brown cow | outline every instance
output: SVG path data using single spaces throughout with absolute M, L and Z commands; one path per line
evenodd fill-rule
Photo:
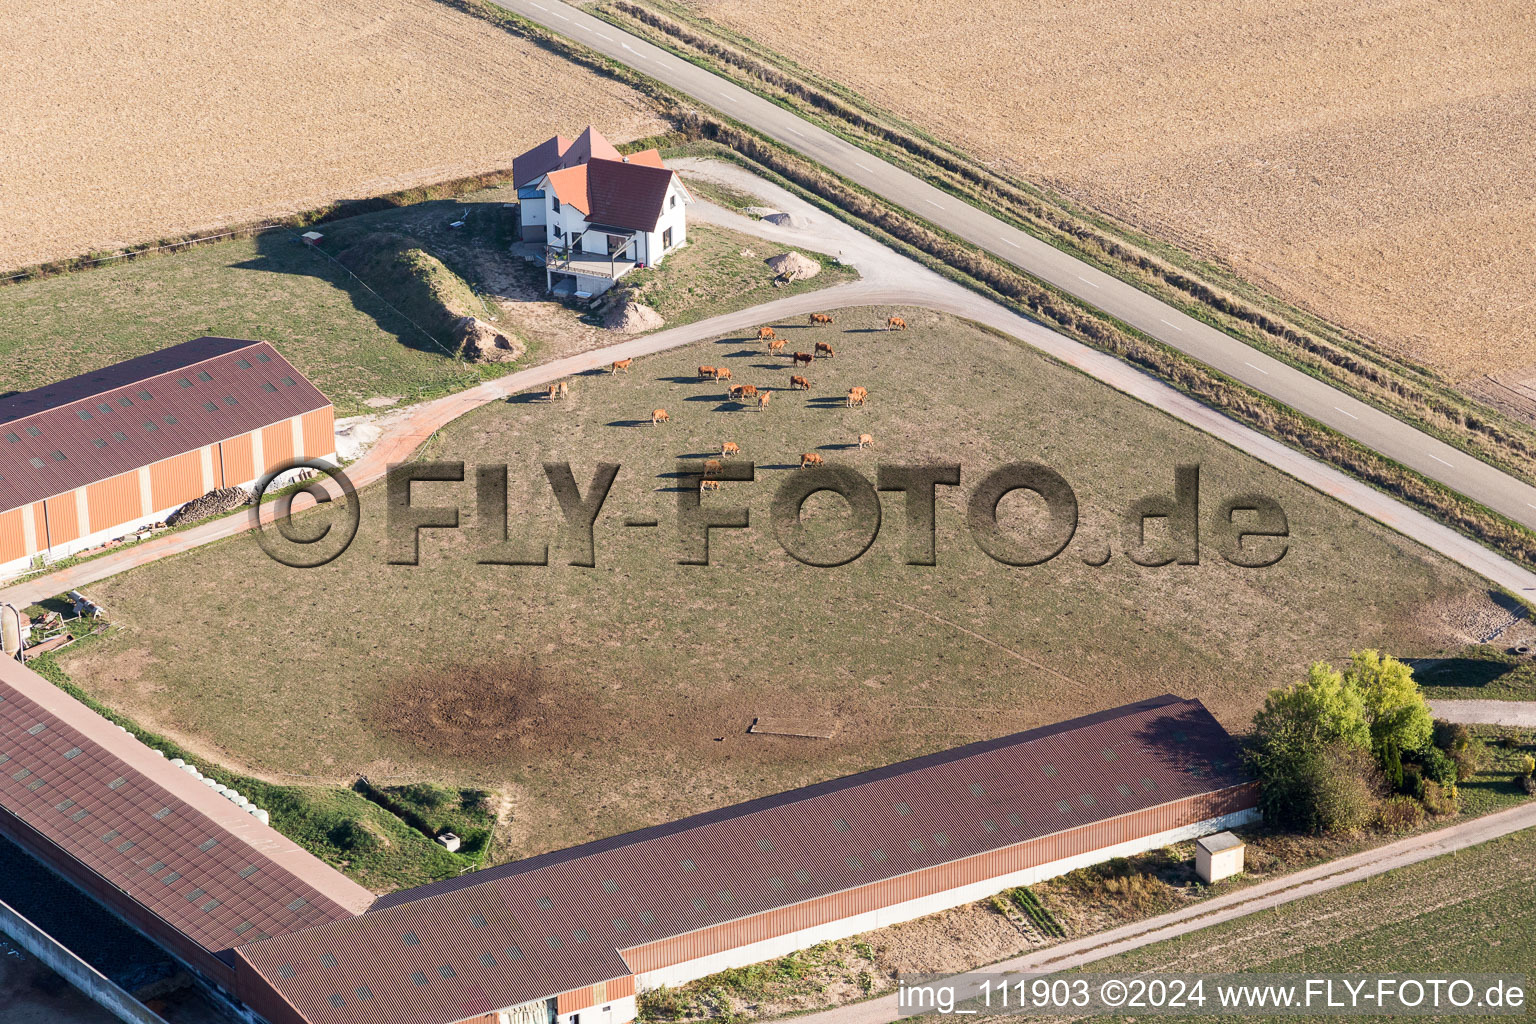
M 759 411 L 766 409 L 773 393 L 769 390 L 763 390 L 758 396 L 758 407 Z
M 819 453 L 803 453 L 800 458 L 800 467 L 804 468 L 808 466 L 820 466 L 824 464 L 824 459 Z
M 873 443 L 873 436 L 867 433 L 859 435 L 858 446 L 861 449 L 871 447 Z
M 850 389 L 847 395 L 847 407 L 863 406 L 867 398 L 867 389 L 857 386 Z
M 771 341 L 768 346 L 769 353 L 777 353 L 782 351 L 785 347 L 787 343 L 785 340 L 780 339 Z
M 710 491 L 719 490 L 721 486 L 721 480 L 701 479 L 700 486 L 700 491 Z
M 757 396 L 758 391 L 755 386 L 748 384 L 742 384 L 740 385 L 733 385 L 729 390 L 729 399 L 734 400 Z
M 730 369 L 722 366 L 716 369 L 715 376 L 715 380 L 728 380 L 732 378 L 732 373 Z
M 669 422 L 670 417 L 665 409 L 654 409 L 652 416 L 652 425 L 654 426 L 663 423 Z
M 718 371 L 716 367 L 701 364 L 698 368 L 698 376 L 702 379 L 715 379 L 717 375 Z
M 714 477 L 718 476 L 722 472 L 723 466 L 722 461 L 717 459 L 710 459 L 705 461 L 703 471 L 705 476 Z
M 808 321 L 814 324 L 824 324 L 829 325 L 835 322 L 833 317 L 827 314 L 821 313 L 811 313 Z
M 805 377 L 796 375 L 790 378 L 790 389 L 811 390 L 811 382 Z
M 830 344 L 819 342 L 815 344 L 814 355 L 819 356 L 824 356 L 828 358 L 835 358 L 835 353 L 833 348 Z
M 628 359 L 618 360 L 613 362 L 610 369 L 611 373 L 623 372 L 628 373 L 629 369 L 633 362 L 633 358 L 626 358 Z
M 808 365 L 815 359 L 813 353 L 798 352 L 792 353 L 792 361 L 796 366 L 802 362 Z
M 759 327 L 757 336 L 759 340 L 772 340 L 775 336 L 775 332 L 773 327 L 769 326 Z
M 738 444 L 734 442 L 727 441 L 722 443 L 721 450 L 722 459 L 731 455 L 740 453 L 740 448 Z
M 896 316 L 892 316 L 887 319 L 886 330 L 906 330 L 908 325 L 905 320 Z
M 554 401 L 569 394 L 569 382 L 562 381 L 557 383 L 549 385 L 547 391 L 547 400 Z

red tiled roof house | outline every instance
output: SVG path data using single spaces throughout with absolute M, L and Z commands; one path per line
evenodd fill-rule
M 51 561 L 128 534 L 214 489 L 250 485 L 271 469 L 296 458 L 335 459 L 332 403 L 267 343 L 206 336 L 27 392 L 0 398 L 0 579 L 21 572 L 38 560 Z
M 575 141 L 557 135 L 514 159 L 514 184 L 518 190 L 522 239 L 545 245 L 548 290 L 583 298 L 603 293 L 634 267 L 661 264 L 666 254 L 686 243 L 685 209 L 690 197 L 676 173 L 664 167 L 656 149 L 623 156 L 594 128 L 588 127 Z

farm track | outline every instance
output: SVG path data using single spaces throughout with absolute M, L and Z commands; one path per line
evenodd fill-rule
M 989 976 L 1007 972 L 1038 973 L 1065 971 L 1347 885 L 1396 869 L 1458 851 L 1536 826 L 1536 804 L 1530 803 L 1443 829 L 1418 835 L 1215 897 L 1172 912 L 1061 943 L 983 968 Z M 897 996 L 893 994 L 796 1018 L 803 1024 L 885 1024 L 898 1018 Z M 957 990 L 956 1001 L 964 997 Z
M 907 173 L 764 98 L 559 0 L 501 0 L 497 5 L 658 80 L 748 126 L 856 184 L 1180 352 L 1419 473 L 1527 527 L 1536 528 L 1536 488 L 1202 322 Z
M 805 218 L 805 228 L 775 227 L 698 202 L 695 217 L 780 243 L 840 255 L 863 275 L 860 281 L 768 303 L 548 362 L 382 418 L 379 441 L 345 471 L 358 488 L 382 479 L 391 463 L 404 461 L 439 428 L 481 405 L 610 365 L 615 360 L 651 355 L 729 333 L 806 316 L 809 312 L 875 305 L 918 307 L 961 316 L 1015 339 L 1209 434 L 1314 487 L 1515 594 L 1536 596 L 1536 574 L 1360 481 L 1237 422 L 1104 353 L 1100 353 L 1022 317 L 909 260 L 788 193 L 730 165 L 681 161 L 678 169 L 711 176 L 762 195 L 768 205 Z M 0 590 L 0 598 L 21 606 L 104 579 L 131 568 L 245 532 L 252 526 L 248 516 L 237 515 L 148 541 Z M 262 522 L 271 522 L 272 505 L 263 508 Z

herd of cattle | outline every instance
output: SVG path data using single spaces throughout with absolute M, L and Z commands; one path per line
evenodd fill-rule
M 759 412 L 768 409 L 773 391 L 750 384 L 731 384 L 727 393 L 730 400 L 744 406 L 754 402 Z M 740 452 L 739 444 L 726 440 L 721 447 L 721 459 L 706 460 L 701 489 L 718 490 L 721 460 Z M 809 366 L 818 358 L 833 359 L 837 355 L 831 344 L 817 341 L 811 352 L 789 352 L 792 367 Z M 787 345 L 786 340 L 778 337 L 774 327 L 764 326 L 757 330 L 757 339 L 765 343 L 770 355 L 782 354 Z M 699 380 L 730 381 L 733 375 L 729 367 L 701 365 L 697 369 Z M 845 405 L 849 408 L 863 407 L 869 398 L 867 388 L 854 385 L 845 394 Z M 547 386 L 547 398 L 553 402 L 569 394 L 568 382 L 561 381 Z M 812 390 L 812 380 L 793 373 L 789 378 L 789 390 Z M 800 468 L 823 465 L 824 460 L 820 454 L 807 452 L 800 456 Z M 651 426 L 657 426 L 671 422 L 667 409 L 657 408 L 651 413 Z M 635 360 L 628 358 L 612 362 L 609 374 L 627 373 Z M 836 322 L 830 314 L 812 313 L 809 318 L 811 325 L 831 325 Z M 885 323 L 885 330 L 905 330 L 908 325 L 902 317 L 890 316 Z M 860 433 L 857 445 L 861 450 L 873 445 L 873 435 Z

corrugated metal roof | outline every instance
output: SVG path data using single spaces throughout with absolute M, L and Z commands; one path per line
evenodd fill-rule
M 266 342 L 204 337 L 0 400 L 0 511 L 5 511 L 208 445 L 330 404 L 329 400 Z
M 475 1004 L 493 1010 L 628 974 L 615 951 L 797 903 L 1172 801 L 1245 783 L 1234 742 L 1200 703 L 1167 695 L 1083 718 L 968 746 L 386 896 L 364 916 L 245 947 L 239 955 L 314 1024 L 361 1024 L 387 1010 L 392 1023 L 435 1024 L 460 1019 L 470 985 L 476 988 Z M 348 997 L 362 985 L 379 1001 L 369 1006 Z M 327 953 L 339 967 L 320 966 Z
M 173 790 L 202 786 L 25 668 L 6 660 L 0 672 L 0 807 L 122 894 L 213 954 L 253 941 L 352 916 L 364 891 L 233 806 L 225 813 L 207 813 L 196 805 L 205 799 L 228 803 L 211 791 L 185 799 Z M 319 886 L 283 866 L 297 852 L 325 881 Z M 87 733 L 111 730 L 114 745 L 135 744 L 137 757 L 121 756 Z M 50 706 L 62 704 L 84 713 L 72 716 Z

